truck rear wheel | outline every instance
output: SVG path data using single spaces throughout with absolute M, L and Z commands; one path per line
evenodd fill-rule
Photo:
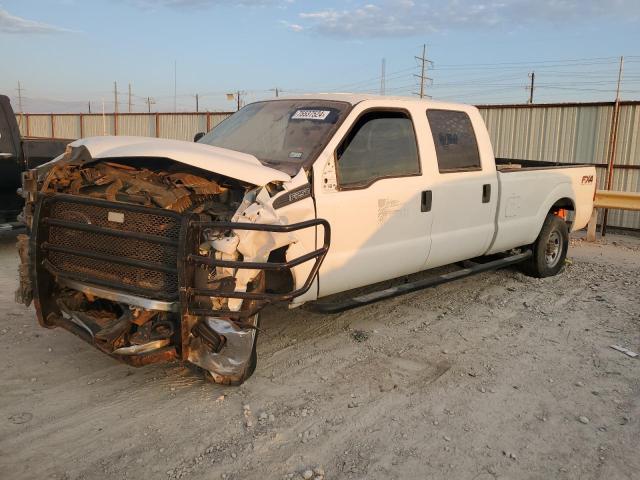
M 524 273 L 530 276 L 541 278 L 555 275 L 562 269 L 567 254 L 569 239 L 568 227 L 563 219 L 554 215 L 549 214 L 546 218 L 538 237 L 533 245 L 533 256 L 526 262 L 522 264 L 522 269 Z

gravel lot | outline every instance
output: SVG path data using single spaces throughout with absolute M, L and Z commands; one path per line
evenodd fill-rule
M 605 243 L 587 244 L 574 238 L 570 265 L 558 276 L 543 280 L 531 279 L 513 270 L 493 272 L 333 316 L 271 307 L 264 312 L 257 373 L 241 388 L 224 388 L 204 382 L 200 375 L 178 363 L 134 369 L 114 361 L 65 331 L 41 329 L 32 310 L 13 303 L 17 261 L 13 237 L 0 238 L 0 385 L 0 478 L 7 479 L 174 479 L 269 479 L 302 478 L 302 472 L 325 479 L 517 479 L 640 479 L 640 358 L 631 358 L 609 347 L 615 343 L 640 352 L 640 239 L 610 235 Z

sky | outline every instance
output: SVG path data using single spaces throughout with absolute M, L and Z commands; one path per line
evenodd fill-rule
M 9 95 L 17 112 L 19 81 L 24 112 L 88 112 L 114 111 L 114 82 L 118 82 L 118 111 L 127 112 L 130 86 L 133 112 L 151 111 L 195 111 L 197 93 L 200 111 L 234 111 L 236 103 L 225 94 L 240 91 L 242 103 L 274 97 L 276 87 L 282 96 L 308 92 L 347 91 L 381 93 L 381 60 L 385 59 L 385 95 L 413 95 L 419 91 L 422 45 L 427 49 L 425 93 L 436 99 L 478 104 L 527 102 L 531 72 L 535 72 L 534 102 L 605 101 L 614 100 L 620 57 L 625 56 L 621 96 L 624 100 L 640 99 L 640 0 L 288 0 L 0 0 L 0 93 Z

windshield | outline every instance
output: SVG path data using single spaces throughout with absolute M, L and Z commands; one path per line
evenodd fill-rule
M 296 174 L 301 166 L 311 164 L 328 141 L 348 108 L 348 104 L 343 102 L 311 100 L 275 100 L 250 104 L 228 118 L 199 140 L 198 142 L 253 155 L 259 159 L 261 163 L 292 175 Z

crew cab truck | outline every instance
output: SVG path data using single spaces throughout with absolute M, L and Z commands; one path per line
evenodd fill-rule
M 519 262 L 526 273 L 543 278 L 561 270 L 567 252 L 569 231 L 583 228 L 591 217 L 596 169 L 586 166 L 561 167 L 550 164 L 494 158 L 489 136 L 478 110 L 472 106 L 406 98 L 337 94 L 286 98 L 249 104 L 193 143 L 137 137 L 103 137 L 82 139 L 71 144 L 64 155 L 24 175 L 25 212 L 31 232 L 20 241 L 23 274 L 18 299 L 28 304 L 33 299 L 41 326 L 66 328 L 108 354 L 135 366 L 177 358 L 199 366 L 215 383 L 238 384 L 249 378 L 255 367 L 259 312 L 268 303 L 283 302 L 295 307 L 305 304 L 330 313 L 485 270 Z M 418 282 L 362 295 L 337 303 L 323 298 L 337 293 L 468 259 L 463 269 Z
M 0 94 L 0 231 L 14 228 L 19 226 L 15 221 L 23 206 L 22 198 L 17 194 L 17 190 L 20 186 L 22 172 L 41 164 L 47 162 L 63 153 L 66 147 L 72 140 L 27 137 L 21 137 L 19 127 L 8 97 Z

